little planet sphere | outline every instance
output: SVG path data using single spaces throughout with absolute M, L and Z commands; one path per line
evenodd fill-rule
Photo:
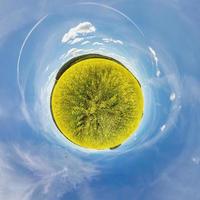
M 125 142 L 132 134 L 134 134 L 140 123 L 143 115 L 144 101 L 141 86 L 136 77 L 122 64 L 113 58 L 97 54 L 88 54 L 73 58 L 63 65 L 57 74 L 55 83 L 51 95 L 51 111 L 53 119 L 57 127 L 64 136 L 70 141 L 75 144 L 85 148 L 98 150 L 115 149 Z

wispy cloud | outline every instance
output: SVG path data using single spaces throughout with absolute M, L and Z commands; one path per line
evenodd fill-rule
M 92 33 L 96 31 L 95 25 L 94 27 L 90 22 L 83 22 L 81 23 L 76 26 L 72 28 L 66 33 L 64 35 L 62 39 L 62 43 L 65 43 L 71 41 L 69 40 L 73 40 L 77 37 L 80 36 L 84 36 L 90 33 Z
M 157 67 L 158 64 L 158 58 L 155 50 L 151 47 L 149 47 L 149 50 L 156 64 Z
M 15 99 L 16 100 L 11 99 L 9 95 L 6 90 L 0 90 L 0 122 L 3 121 L 4 121 L 4 125 L 5 123 L 9 124 L 11 120 L 12 121 L 17 121 L 19 122 L 24 120 L 24 117 L 19 107 L 16 107 L 16 104 L 19 104 L 19 100 Z
M 186 101 L 190 103 L 190 105 L 194 105 L 194 106 L 198 103 L 199 106 L 200 102 L 200 92 L 199 94 L 200 81 L 197 79 L 191 76 L 187 75 L 183 77 L 183 84 L 184 82 L 182 90 L 184 91 L 183 94 L 183 96 L 184 94 L 183 99 Z
M 159 69 L 157 69 L 156 74 L 157 77 L 159 77 L 161 73 Z
M 68 42 L 70 43 L 68 44 L 72 44 L 70 45 L 82 42 L 84 39 L 85 38 L 76 38 L 74 39 Z
M 79 54 L 80 52 L 85 51 L 83 49 L 74 48 L 70 49 L 67 53 L 66 56 L 75 56 Z
M 173 91 L 170 95 L 170 101 L 174 101 L 176 99 L 176 95 Z
M 194 164 L 199 165 L 200 165 L 200 157 L 196 156 L 195 157 L 191 157 L 193 158 L 191 159 Z
M 166 164 L 168 164 L 161 174 L 150 184 L 148 188 L 146 188 L 145 192 L 150 199 L 157 199 L 155 200 L 164 199 L 162 200 L 177 199 L 185 200 L 189 199 L 198 200 L 200 197 L 199 190 L 200 180 L 199 167 L 200 161 L 199 134 L 197 134 L 196 130 L 199 130 L 199 123 L 198 114 L 193 112 L 194 116 L 190 120 L 190 122 L 186 128 L 185 125 L 185 118 L 181 118 L 183 123 L 179 123 L 179 129 L 181 129 L 181 133 L 184 133 L 185 142 L 183 146 L 179 145 L 179 152 L 181 153 L 175 156 L 171 156 L 171 161 Z M 180 140 L 182 140 L 182 134 L 180 134 Z M 173 152 L 169 151 L 168 155 Z
M 161 126 L 160 130 L 163 131 L 166 129 L 166 125 L 165 124 Z
M 95 42 L 91 45 L 95 45 L 100 46 L 105 45 L 103 43 L 99 42 Z
M 9 1 L 2 0 L 1 2 L 0 11 L 1 18 L 0 19 L 0 45 L 9 38 L 12 33 L 20 29 L 26 25 L 30 23 L 33 23 L 41 18 L 45 15 L 47 14 L 46 9 L 46 5 L 44 5 L 44 2 L 34 2 L 34 4 L 27 3 L 23 1 L 21 1 L 16 4 L 14 4 Z M 32 12 L 32 10 L 34 10 L 37 12 Z M 13 10 L 12 11 L 12 12 L 9 11 Z
M 106 43 L 113 43 L 123 45 L 123 42 L 121 40 L 117 40 L 112 38 L 103 38 L 102 40 Z
M 65 193 L 77 187 L 78 185 L 85 184 L 98 174 L 96 167 L 92 164 L 83 161 L 67 153 L 61 149 L 47 145 L 43 145 L 43 147 L 38 148 L 35 146 L 26 145 L 26 149 L 21 147 L 17 145 L 12 145 L 8 148 L 1 144 L 0 145 L 0 169 L 1 173 L 0 186 L 0 199 L 13 200 L 13 199 L 18 200 L 44 199 L 53 200 L 58 199 Z
M 59 59 L 65 59 L 67 57 L 71 57 L 72 56 L 73 57 L 79 55 L 81 53 L 88 53 L 94 50 L 92 49 L 85 49 L 75 48 L 71 48 L 71 49 L 67 51 L 67 53 L 62 54 Z
M 82 41 L 81 45 L 85 45 L 90 43 L 91 42 L 87 40 L 83 42 Z

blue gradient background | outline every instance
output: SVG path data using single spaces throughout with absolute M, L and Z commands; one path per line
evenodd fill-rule
M 30 30 L 36 23 L 40 19 L 47 14 L 57 12 L 62 5 L 70 4 L 72 1 L 17 1 L 0 1 L 0 58 L 1 62 L 0 97 L 0 199 L 17 200 L 44 199 L 79 200 L 119 200 L 123 199 L 138 200 L 184 200 L 188 199 L 199 200 L 200 196 L 199 188 L 200 182 L 200 138 L 199 134 L 200 118 L 199 114 L 200 96 L 200 75 L 199 64 L 200 58 L 199 54 L 200 50 L 199 30 L 200 20 L 200 2 L 194 0 L 190 1 L 178 0 L 164 1 L 160 0 L 138 1 L 119 0 L 113 1 L 100 1 L 119 10 L 132 19 L 142 30 L 149 45 L 155 49 L 159 59 L 164 57 L 172 74 L 178 71 L 179 94 L 181 98 L 181 109 L 176 119 L 164 136 L 152 144 L 133 152 L 128 152 L 119 156 L 109 156 L 105 154 L 79 153 L 72 148 L 64 148 L 53 141 L 46 138 L 44 134 L 31 128 L 24 117 L 22 102 L 17 82 L 17 62 L 22 43 Z M 167 101 L 162 100 L 163 105 L 167 105 Z M 173 72 L 173 65 L 176 67 Z

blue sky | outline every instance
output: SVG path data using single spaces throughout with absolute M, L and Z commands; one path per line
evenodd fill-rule
M 103 17 L 97 13 L 90 21 L 95 28 L 99 43 L 100 36 L 108 35 L 115 41 L 122 41 L 124 45 L 113 43 L 109 48 L 104 40 L 106 50 L 112 52 L 116 49 L 132 63 L 137 63 L 141 68 L 134 67 L 144 86 L 146 97 L 145 101 L 146 107 L 145 119 L 142 123 L 138 133 L 139 142 L 134 144 L 134 138 L 118 151 L 97 153 L 83 151 L 65 142 L 52 127 L 51 120 L 44 121 L 48 115 L 43 114 L 47 111 L 40 109 L 45 104 L 39 104 L 34 111 L 35 102 L 43 103 L 46 92 L 40 100 L 37 91 L 45 86 L 48 77 L 43 68 L 38 72 L 40 85 L 36 87 L 33 83 L 35 76 L 28 76 L 29 83 L 25 87 L 36 92 L 33 96 L 26 94 L 27 108 L 25 109 L 20 92 L 17 77 L 17 64 L 20 50 L 24 40 L 31 29 L 41 18 L 51 13 L 58 13 L 66 8 L 72 1 L 21 1 L 16 2 L 12 1 L 0 1 L 0 58 L 1 62 L 0 97 L 0 199 L 17 200 L 45 199 L 76 200 L 119 200 L 123 199 L 138 200 L 184 200 L 188 199 L 199 200 L 200 196 L 199 188 L 200 182 L 200 138 L 199 134 L 200 122 L 199 110 L 200 100 L 199 90 L 200 86 L 200 72 L 199 68 L 200 58 L 200 42 L 198 38 L 200 34 L 200 2 L 193 0 L 173 0 L 169 1 L 159 0 L 149 0 L 133 1 L 129 0 L 101 1 L 101 4 L 105 4 L 119 10 L 129 17 L 140 29 L 145 37 L 141 36 L 136 27 L 124 16 L 106 9 Z M 47 31 L 47 27 L 55 27 L 62 24 L 59 20 L 47 18 L 30 37 L 22 57 L 22 69 L 26 70 L 26 64 L 31 62 L 35 63 L 34 58 L 41 60 L 43 53 L 37 52 L 39 41 L 43 44 L 47 44 L 51 47 L 56 47 L 56 40 L 49 44 L 48 39 L 52 32 Z M 82 15 L 74 17 L 65 15 L 65 19 L 75 20 L 71 25 L 66 23 L 66 28 L 58 29 L 58 34 L 68 33 L 70 28 L 77 27 L 80 22 L 88 21 L 95 13 L 86 8 L 82 13 L 90 13 L 87 17 Z M 115 13 L 113 19 L 121 20 L 120 26 L 107 22 L 101 26 L 101 21 L 105 17 L 109 17 L 109 13 Z M 60 43 L 54 52 L 68 50 L 69 45 Z M 140 48 L 135 48 L 126 46 L 127 41 Z M 40 41 L 44 31 L 49 33 Z M 25 76 L 20 74 L 21 80 L 25 80 Z M 56 64 L 57 60 L 52 59 L 51 63 Z M 30 122 L 25 112 L 29 112 Z M 112 28 L 104 30 L 109 24 Z M 127 38 L 122 34 L 127 32 Z M 80 46 L 73 46 L 77 50 Z M 142 54 L 143 50 L 149 54 Z M 130 60 L 133 54 L 134 59 Z

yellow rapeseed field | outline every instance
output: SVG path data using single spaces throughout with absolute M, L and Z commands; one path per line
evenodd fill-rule
M 99 55 L 91 54 L 92 55 L 81 56 L 69 63 L 65 64 L 65 68 L 56 80 L 51 96 L 51 110 L 54 121 L 58 128 L 65 137 L 72 142 L 82 147 L 99 150 L 108 149 L 112 149 L 122 144 L 129 136 L 133 134 L 139 125 L 143 114 L 143 108 L 144 104 L 142 91 L 139 82 L 129 70 L 119 62 L 111 58 Z

